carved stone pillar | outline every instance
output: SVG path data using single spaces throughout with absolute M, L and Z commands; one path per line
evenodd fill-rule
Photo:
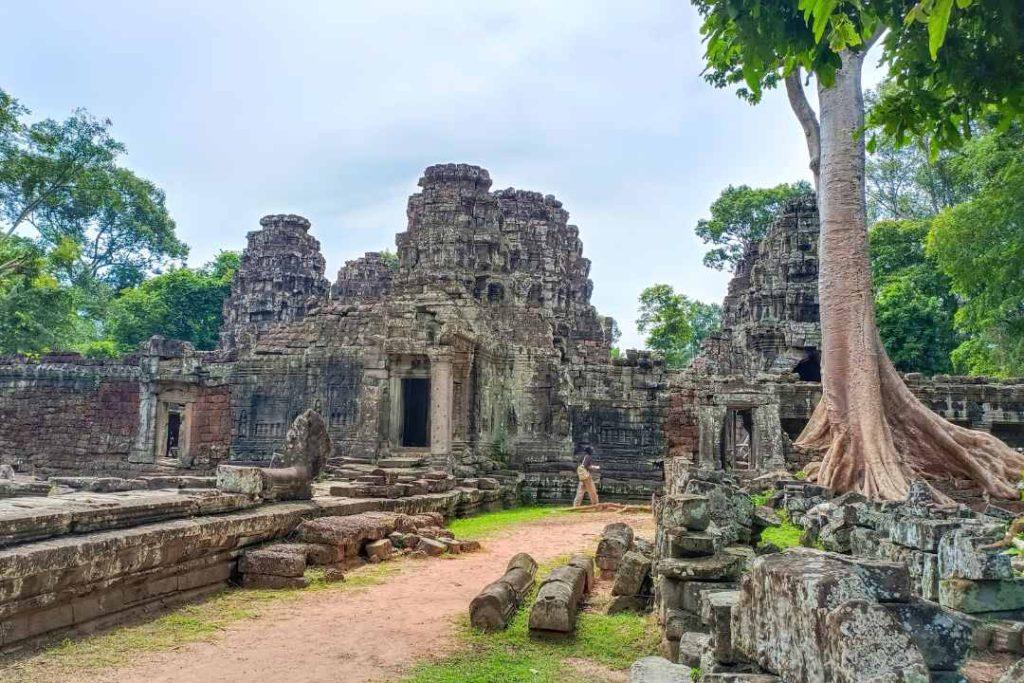
M 443 467 L 448 471 L 452 470 L 451 456 L 452 452 L 453 370 L 451 355 L 431 354 L 430 373 L 430 445 L 431 459 L 436 466 Z

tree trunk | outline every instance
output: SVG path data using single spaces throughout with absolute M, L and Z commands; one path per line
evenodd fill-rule
M 822 399 L 796 444 L 798 448 L 822 452 L 822 458 L 816 481 L 839 491 L 858 491 L 873 499 L 899 500 L 906 497 L 911 479 L 970 479 L 995 498 L 1017 498 L 1016 483 L 1024 466 L 1024 457 L 989 434 L 957 427 L 932 412 L 911 393 L 885 353 L 876 325 L 868 248 L 865 194 L 864 106 L 861 85 L 862 52 L 841 52 L 842 65 L 832 86 L 819 88 L 821 142 L 818 202 L 821 224 L 819 251 L 819 289 L 822 336 Z

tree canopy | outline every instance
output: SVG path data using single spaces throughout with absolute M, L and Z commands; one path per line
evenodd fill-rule
M 706 304 L 676 293 L 670 285 L 657 284 L 644 289 L 639 298 L 640 306 L 637 326 L 640 331 L 647 333 L 646 343 L 649 348 L 662 354 L 668 367 L 678 368 L 686 366 L 699 352 L 702 340 L 711 332 L 719 328 L 721 319 L 721 307 L 717 304 Z
M 155 334 L 191 342 L 199 349 L 208 350 L 216 347 L 222 319 L 223 302 L 230 292 L 232 278 L 239 265 L 239 252 L 223 251 L 212 261 L 200 269 L 178 268 L 146 280 L 137 286 L 123 291 L 111 304 L 105 323 L 106 333 L 118 352 L 130 351 Z
M 164 193 L 149 181 L 139 177 L 117 163 L 126 148 L 110 135 L 111 121 L 98 119 L 79 109 L 63 121 L 45 119 L 28 123 L 29 111 L 8 94 L 0 90 L 0 239 L 7 239 L 18 233 L 33 238 L 44 248 L 53 248 L 68 238 L 80 245 L 76 260 L 61 264 L 58 274 L 62 281 L 81 287 L 106 286 L 115 291 L 138 283 L 158 267 L 183 260 L 189 250 L 175 235 L 175 226 L 166 209 Z M 0 264 L 0 270 L 13 266 L 10 259 Z
M 760 241 L 777 218 L 783 206 L 789 201 L 799 196 L 812 192 L 811 185 L 804 180 L 794 183 L 783 183 L 771 188 L 752 188 L 746 185 L 728 186 L 710 206 L 711 219 L 700 219 L 696 228 L 696 233 L 705 243 L 719 245 L 705 254 L 704 265 L 717 269 L 733 269 L 750 245 Z

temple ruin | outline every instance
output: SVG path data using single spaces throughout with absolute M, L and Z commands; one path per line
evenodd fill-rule
M 781 501 L 825 501 L 821 488 L 791 479 L 808 461 L 792 446 L 821 395 L 817 285 L 817 212 L 812 196 L 790 203 L 762 242 L 749 248 L 728 287 L 722 328 L 705 341 L 700 356 L 685 370 L 670 370 L 651 352 L 629 350 L 612 358 L 615 324 L 591 305 L 590 263 L 566 209 L 551 195 L 515 189 L 492 191 L 490 173 L 476 166 L 447 164 L 427 168 L 408 204 L 406 230 L 395 236 L 396 254 L 369 253 L 342 266 L 332 284 L 310 221 L 295 215 L 267 215 L 251 233 L 226 302 L 219 349 L 199 352 L 185 342 L 154 337 L 130 355 L 111 361 L 68 355 L 0 358 L 0 649 L 17 648 L 40 637 L 87 632 L 132 614 L 200 597 L 240 579 L 252 585 L 301 585 L 305 566 L 366 552 L 389 554 L 381 534 L 398 533 L 407 513 L 437 536 L 424 546 L 439 553 L 458 545 L 421 513 L 460 515 L 522 501 L 568 502 L 577 488 L 573 443 L 588 440 L 596 451 L 602 499 L 649 502 L 654 494 L 702 494 L 721 488 L 739 501 L 738 487 L 773 473 Z M 1024 447 L 1024 381 L 908 374 L 905 379 L 921 401 L 949 420 L 995 434 L 1014 447 Z M 671 546 L 671 525 L 662 518 L 656 549 L 648 549 L 648 573 L 667 575 L 693 558 L 725 564 L 721 578 L 733 582 L 752 555 L 749 518 L 725 541 L 690 533 L 688 550 Z M 888 529 L 874 517 L 842 528 L 839 552 L 937 566 L 936 546 L 901 537 L 879 546 Z M 970 481 L 941 481 L 935 485 L 980 513 L 988 503 Z M 911 566 L 918 593 L 900 600 L 935 599 L 940 575 Z M 653 581 L 640 575 L 623 578 L 622 604 L 634 606 Z M 690 622 L 685 630 L 666 625 L 668 643 L 677 650 L 683 631 L 704 639 L 706 629 Z M 316 519 L 313 550 L 287 540 Z M 928 510 L 927 524 L 955 527 L 943 511 Z M 657 595 L 663 609 L 680 610 L 682 597 Z M 748 545 L 734 558 L 719 546 Z M 811 505 L 797 502 L 790 509 L 798 515 Z M 861 539 L 851 552 L 850 533 Z
M 801 469 L 803 457 L 791 447 L 820 395 L 817 285 L 817 215 L 812 197 L 791 203 L 762 242 L 752 247 L 738 266 L 725 298 L 723 328 L 706 340 L 701 355 L 684 371 L 669 371 L 656 356 L 629 350 L 613 360 L 610 355 L 614 322 L 596 312 L 579 230 L 554 196 L 514 189 L 492 191 L 489 172 L 476 166 L 448 164 L 427 168 L 407 206 L 408 228 L 395 237 L 397 260 L 373 252 L 342 265 L 333 284 L 325 278 L 325 261 L 307 219 L 292 215 L 265 216 L 249 238 L 225 308 L 220 349 L 201 353 L 185 343 L 154 338 L 136 353 L 117 361 L 61 356 L 0 359 L 0 460 L 18 472 L 48 476 L 212 475 L 218 463 L 267 464 L 297 415 L 310 408 L 324 415 L 335 447 L 325 472 L 334 479 L 355 479 L 378 464 L 398 468 L 441 468 L 458 478 L 517 473 L 528 500 L 567 501 L 575 488 L 571 450 L 575 440 L 594 443 L 602 466 L 600 493 L 618 499 L 644 499 L 663 484 L 663 470 L 696 465 L 745 473 Z M 1014 446 L 1024 446 L 1024 388 L 1021 381 L 909 374 L 906 381 L 929 407 L 958 424 L 989 431 Z M 942 483 L 961 499 L 976 494 L 965 481 Z

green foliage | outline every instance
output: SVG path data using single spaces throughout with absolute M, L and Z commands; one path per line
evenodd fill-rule
M 776 219 L 783 205 L 795 198 L 809 193 L 813 190 L 805 180 L 790 184 L 784 183 L 771 188 L 752 188 L 746 185 L 728 186 L 710 206 L 711 218 L 699 220 L 695 232 L 705 243 L 719 245 L 704 255 L 704 265 L 719 270 L 727 268 L 733 269 L 750 245 L 759 242 Z
M 871 123 L 900 144 L 913 140 L 928 140 L 933 159 L 940 149 L 959 146 L 977 118 L 995 110 L 1003 122 L 1019 118 L 1024 114 L 1024 51 L 1021 37 L 1024 24 L 1024 4 L 1016 0 L 957 0 L 955 9 L 951 0 L 922 0 L 914 5 L 883 0 L 691 0 L 703 18 L 701 32 L 705 39 L 706 79 L 717 87 L 737 86 L 739 95 L 756 103 L 765 89 L 774 87 L 787 75 L 799 68 L 816 76 L 824 87 L 832 84 L 843 50 L 861 50 L 885 30 L 881 58 L 893 83 L 872 112 Z
M 880 334 L 890 358 L 899 370 L 921 372 L 929 375 L 948 372 L 952 369 L 950 355 L 959 341 L 952 323 L 959 304 L 950 287 L 949 279 L 939 270 L 935 260 L 924 252 L 930 223 L 926 220 L 878 221 L 869 232 L 872 275 L 874 280 L 876 317 Z
M 943 211 L 934 219 L 927 243 L 928 253 L 950 279 L 953 291 L 964 301 L 954 318 L 957 328 L 971 336 L 953 352 L 953 364 L 958 371 L 1006 376 L 1024 374 L 1024 254 L 1024 135 L 1018 128 L 1003 134 L 990 134 L 967 146 L 962 163 L 980 178 L 978 192 L 973 198 Z
M 674 292 L 672 286 L 659 284 L 646 288 L 640 295 L 640 313 L 637 324 L 639 330 L 648 334 L 646 341 L 648 348 L 660 352 L 669 367 L 684 367 L 698 354 L 702 340 L 720 327 L 721 307 L 717 304 L 705 304 Z
M 388 249 L 381 252 L 380 253 L 382 259 L 391 271 L 398 271 L 400 266 L 400 260 L 397 254 L 392 250 Z
M 698 683 L 702 679 L 703 675 L 703 670 L 699 667 L 695 667 L 690 669 L 690 678 L 694 683 Z
M 133 350 L 141 342 L 156 334 L 191 342 L 199 349 L 213 349 L 217 344 L 224 300 L 230 292 L 231 280 L 239 262 L 239 255 L 235 252 L 221 252 L 213 261 L 200 269 L 178 268 L 146 280 L 137 286 L 123 291 L 110 305 L 106 323 L 106 332 L 121 352 Z
M 68 238 L 79 245 L 78 257 L 59 270 L 61 281 L 81 287 L 110 286 L 114 291 L 140 282 L 154 267 L 186 257 L 188 248 L 174 236 L 175 225 L 166 211 L 164 194 L 155 185 L 116 164 L 126 148 L 110 135 L 111 121 L 97 119 L 80 109 L 63 121 L 45 119 L 30 124 L 24 120 L 29 112 L 6 93 L 0 92 L 0 231 L 7 240 L 18 230 L 31 229 L 43 249 L 55 248 Z M 0 270 L 12 267 L 12 261 L 0 262 Z
M 933 216 L 943 209 L 970 198 L 976 188 L 971 175 L 965 171 L 957 161 L 961 155 L 957 152 L 943 151 L 934 159 L 930 159 L 926 140 L 898 147 L 890 137 L 876 136 L 871 154 L 866 159 L 867 212 L 872 221 L 885 220 L 921 219 Z M 868 92 L 864 98 L 870 115 L 879 100 L 878 93 Z M 891 86 L 884 82 L 879 90 L 886 93 Z
M 52 274 L 69 250 L 65 248 L 46 254 L 30 240 L 12 235 L 0 243 L 0 263 L 10 263 L 9 267 L 0 271 L 0 353 L 39 354 L 67 347 L 76 332 L 75 317 L 76 300 L 73 292 L 62 286 Z

